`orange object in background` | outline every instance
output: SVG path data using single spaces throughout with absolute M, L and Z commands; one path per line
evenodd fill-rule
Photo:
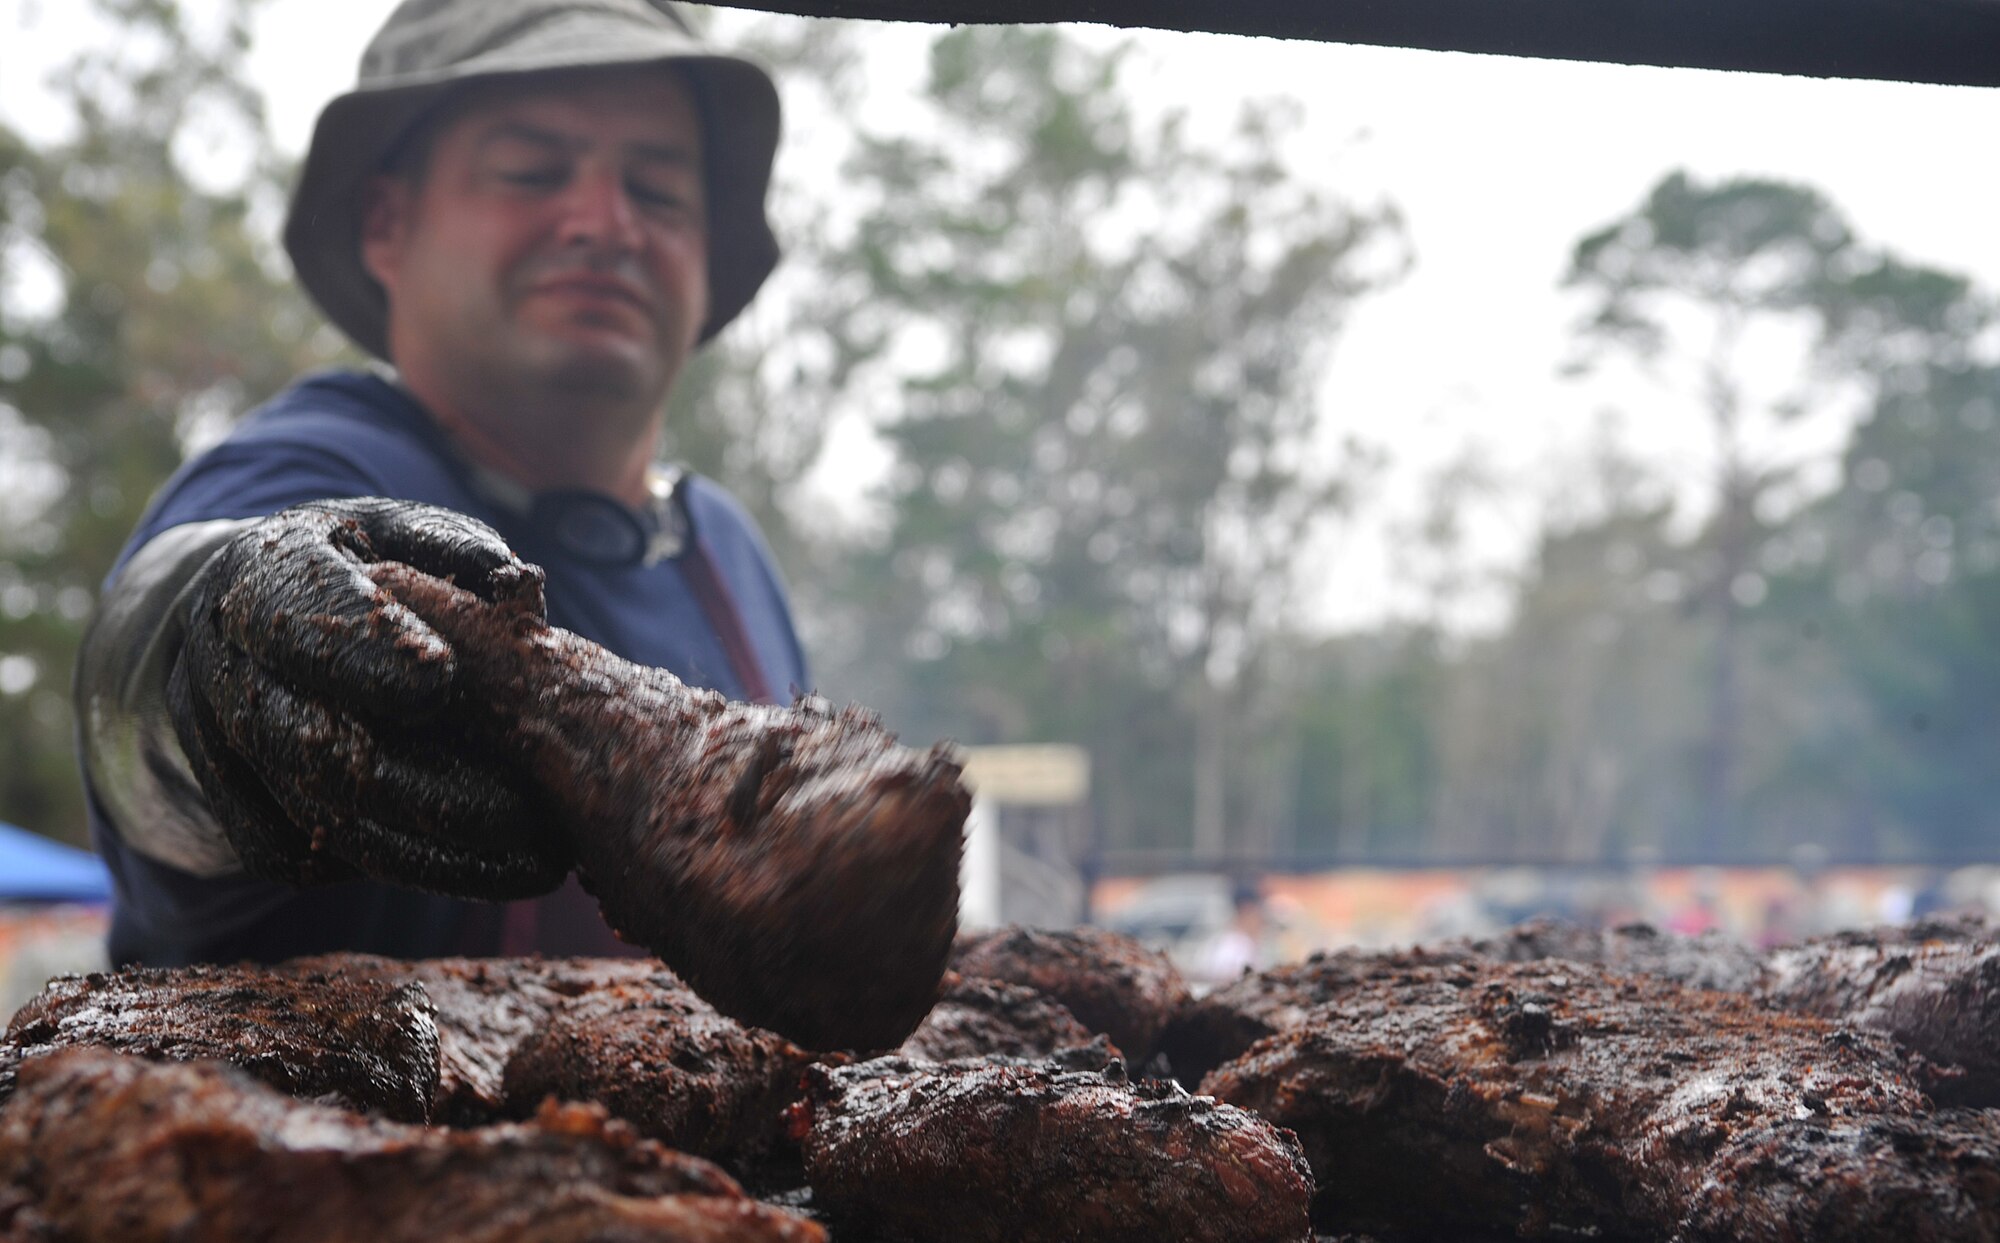
M 2000 867 L 1967 867 L 1952 872 L 1912 867 L 1852 867 L 1818 871 L 1784 867 L 1572 869 L 1522 868 L 1345 868 L 1310 874 L 1261 876 L 1256 882 L 1263 899 L 1263 961 L 1293 961 L 1317 950 L 1347 946 L 1384 947 L 1494 933 L 1529 918 L 1550 917 L 1598 928 L 1641 921 L 1678 933 L 1716 931 L 1762 948 L 1836 931 L 1952 912 L 2000 913 Z M 1190 873 L 1147 878 L 1115 877 L 1098 882 L 1091 899 L 1096 922 L 1140 937 L 1166 950 L 1192 979 L 1211 985 L 1208 948 L 1231 925 L 1233 877 Z
M 102 905 L 0 905 L 0 1027 L 54 975 L 104 969 L 108 914 Z

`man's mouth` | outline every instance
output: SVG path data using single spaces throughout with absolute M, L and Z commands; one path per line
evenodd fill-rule
M 574 275 L 549 279 L 536 284 L 532 291 L 585 300 L 619 303 L 630 306 L 644 312 L 650 312 L 651 302 L 640 289 L 630 283 L 615 278 L 591 275 Z

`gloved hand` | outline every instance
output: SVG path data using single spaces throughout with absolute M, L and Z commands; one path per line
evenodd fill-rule
M 490 602 L 540 597 L 541 571 L 516 559 L 494 531 L 471 519 L 437 507 L 376 499 L 315 502 L 280 512 L 245 530 L 213 555 L 191 584 L 187 639 L 167 687 L 174 729 L 212 809 L 247 871 L 269 878 L 305 885 L 364 876 L 465 896 L 511 899 L 550 891 L 573 863 L 525 773 L 466 734 L 456 718 L 456 654 L 425 622 L 377 586 L 364 567 L 394 561 L 451 582 Z
M 717 1010 L 813 1049 L 885 1049 L 901 1043 L 935 1003 L 956 927 L 961 843 L 971 797 L 949 748 L 902 748 L 872 715 L 807 696 L 788 708 L 730 703 L 714 691 L 691 689 L 665 670 L 634 664 L 579 636 L 547 625 L 529 584 L 512 597 L 462 589 L 396 564 L 380 564 L 366 572 L 458 648 L 457 686 L 474 733 L 484 704 L 487 741 L 535 775 L 574 851 L 579 877 L 615 931 L 653 951 Z

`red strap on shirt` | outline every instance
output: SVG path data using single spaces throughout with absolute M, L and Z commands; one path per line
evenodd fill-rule
M 732 592 L 715 567 L 715 560 L 704 538 L 695 531 L 682 555 L 682 568 L 693 592 L 721 644 L 748 702 L 772 704 L 777 702 L 750 639 Z

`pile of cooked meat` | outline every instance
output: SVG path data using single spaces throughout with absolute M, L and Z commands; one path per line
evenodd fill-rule
M 267 966 L 140 970 L 58 979 L 14 1017 L 0 1046 L 0 1242 L 124 1240 L 831 1240 L 842 1243 L 1033 1240 L 1285 1243 L 1586 1237 L 1614 1241 L 2000 1239 L 2000 934 L 1968 921 L 1848 934 L 1759 955 L 1718 938 L 1674 938 L 1637 926 L 1598 932 L 1547 924 L 1404 951 L 1324 953 L 1193 996 L 1164 956 L 1100 929 L 961 934 L 940 1000 L 898 1050 L 813 1051 L 723 1015 L 657 962 L 581 960 L 395 960 L 342 954 Z

